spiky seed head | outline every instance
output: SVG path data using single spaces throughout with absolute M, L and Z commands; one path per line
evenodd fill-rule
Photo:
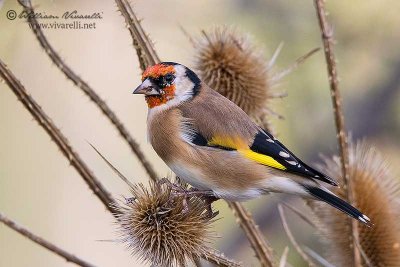
M 225 27 L 218 27 L 208 32 L 203 32 L 203 37 L 196 40 L 194 43 L 196 49 L 195 68 L 202 80 L 212 88 L 232 101 L 240 107 L 251 117 L 259 123 L 267 124 L 268 111 L 267 106 L 269 99 L 273 98 L 269 82 L 269 68 L 261 52 L 251 42 L 249 37 L 241 34 L 231 28 Z
M 385 161 L 374 149 L 370 148 L 364 143 L 360 143 L 351 146 L 349 172 L 353 184 L 355 201 L 355 206 L 369 217 L 374 225 L 370 229 L 364 226 L 358 223 L 360 244 L 372 266 L 399 266 L 400 260 L 400 186 L 399 181 L 394 178 Z M 351 233 L 346 215 L 338 211 L 323 204 L 314 202 L 310 204 L 318 218 L 318 222 L 319 228 L 328 241 L 330 248 L 327 257 L 330 262 L 337 266 L 353 266 L 353 261 L 351 245 L 349 238 Z M 325 159 L 325 164 L 324 169 L 330 177 L 334 177 L 339 181 L 343 181 L 341 174 L 341 165 L 338 156 L 331 159 Z M 345 197 L 343 188 L 337 188 L 332 191 L 341 197 Z
M 210 225 L 214 220 L 208 216 L 204 201 L 196 197 L 190 197 L 187 202 L 187 211 L 185 208 L 183 196 L 174 195 L 169 185 L 161 185 L 151 181 L 148 189 L 142 184 L 134 185 L 131 189 L 133 197 L 126 203 L 117 206 L 120 212 L 117 222 L 121 235 L 121 239 L 133 253 L 142 260 L 155 266 L 186 266 L 186 260 L 194 261 L 208 249 L 208 245 L 213 237 L 213 233 L 210 229 Z

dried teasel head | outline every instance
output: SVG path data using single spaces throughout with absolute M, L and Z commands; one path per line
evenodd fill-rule
M 194 45 L 196 49 L 195 68 L 202 80 L 212 88 L 232 101 L 244 110 L 247 114 L 264 127 L 269 128 L 268 119 L 270 110 L 267 105 L 269 100 L 274 97 L 271 88 L 269 73 L 270 67 L 264 58 L 260 50 L 255 47 L 251 42 L 248 36 L 241 35 L 231 28 L 223 27 L 219 27 L 209 32 L 203 31 L 203 37 L 194 41 Z
M 203 200 L 197 197 L 189 197 L 187 203 L 187 207 L 184 203 L 184 197 L 173 194 L 170 186 L 166 184 L 161 184 L 154 182 L 150 182 L 148 189 L 142 184 L 132 185 L 131 190 L 133 197 L 128 200 L 126 204 L 122 204 L 117 206 L 120 212 L 117 222 L 121 233 L 121 239 L 133 253 L 142 260 L 155 266 L 187 266 L 186 261 L 193 261 L 197 259 L 208 249 L 208 245 L 214 236 L 213 232 L 210 229 L 210 225 L 213 221 L 207 212 L 207 208 Z
M 383 158 L 374 149 L 370 148 L 364 143 L 359 143 L 351 146 L 350 153 L 350 158 L 349 173 L 353 183 L 355 202 L 355 206 L 370 217 L 371 222 L 375 225 L 369 228 L 359 224 L 359 232 L 360 246 L 364 252 L 363 262 L 363 266 L 399 266 L 400 260 L 400 182 L 394 178 Z M 331 263 L 337 266 L 353 266 L 353 261 L 350 237 L 351 233 L 346 215 L 336 210 L 319 203 L 314 202 L 310 204 L 318 219 L 318 226 L 322 233 L 327 238 L 330 247 L 329 254 L 325 256 Z M 338 181 L 343 181 L 341 177 L 341 166 L 339 158 L 335 157 L 332 159 L 325 159 L 325 164 L 324 168 L 330 177 L 336 177 Z M 343 187 L 332 190 L 341 197 L 344 197 Z

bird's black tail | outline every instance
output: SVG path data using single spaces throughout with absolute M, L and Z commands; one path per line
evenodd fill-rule
M 325 202 L 343 212 L 363 223 L 367 225 L 367 226 L 371 226 L 372 225 L 369 218 L 354 207 L 345 201 L 336 196 L 328 191 L 317 187 L 311 186 L 305 186 L 306 190 L 314 197 Z

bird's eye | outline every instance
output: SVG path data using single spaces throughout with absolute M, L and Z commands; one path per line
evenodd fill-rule
M 160 87 L 158 88 L 163 88 L 171 86 L 175 78 L 176 77 L 172 74 L 167 74 L 164 76 L 162 76 L 155 80 L 156 84 Z
M 174 75 L 170 74 L 168 74 L 165 76 L 165 80 L 167 84 L 171 84 L 174 80 L 175 79 Z

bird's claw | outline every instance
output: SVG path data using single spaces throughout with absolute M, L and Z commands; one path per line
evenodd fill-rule
M 209 218 L 213 218 L 219 214 L 219 211 L 217 211 L 213 212 L 212 208 L 212 204 L 213 202 L 218 200 L 219 198 L 213 195 L 211 196 L 203 196 L 205 203 L 207 207 L 206 206 L 207 212 L 207 217 Z
M 168 179 L 167 178 L 163 178 L 158 181 L 159 186 L 160 185 L 166 184 L 173 191 L 170 197 L 183 196 L 183 207 L 184 205 L 183 212 L 185 213 L 189 211 L 189 198 L 193 196 L 197 196 L 203 199 L 205 203 L 207 211 L 207 216 L 208 218 L 212 218 L 218 215 L 219 211 L 213 212 L 211 204 L 215 201 L 219 199 L 220 198 L 215 197 L 213 191 L 209 190 L 200 190 L 193 187 L 189 189 L 183 188 L 183 187 L 173 183 Z

